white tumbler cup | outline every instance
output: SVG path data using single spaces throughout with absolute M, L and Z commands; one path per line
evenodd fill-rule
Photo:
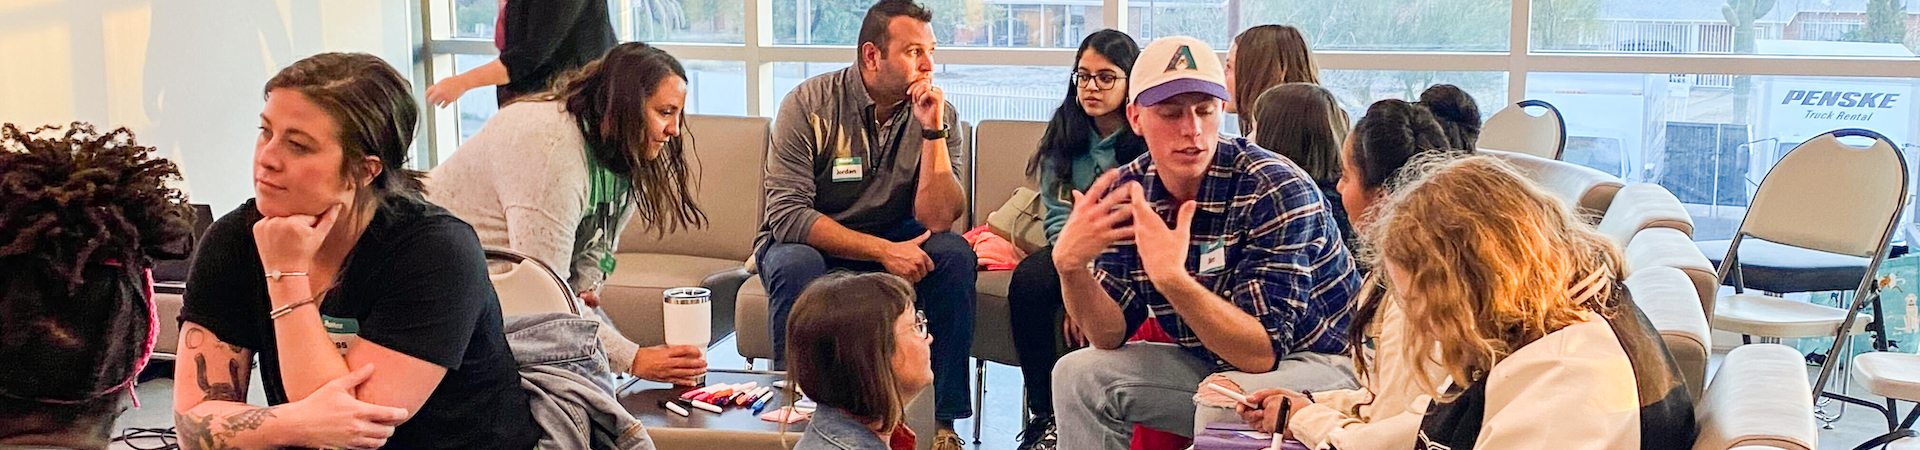
M 665 290 L 663 312 L 665 342 L 670 345 L 688 345 L 706 349 L 711 340 L 711 313 L 710 292 L 707 288 L 693 287 L 685 287 Z

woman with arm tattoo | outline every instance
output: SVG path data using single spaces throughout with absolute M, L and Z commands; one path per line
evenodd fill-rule
M 504 337 L 498 302 L 487 275 L 483 252 L 472 227 L 423 199 L 419 173 L 404 169 L 419 112 L 405 80 L 391 67 L 372 55 L 328 53 L 297 61 L 267 82 L 253 167 L 255 197 L 211 225 L 196 252 L 185 298 L 175 399 L 176 424 L 186 449 L 328 448 L 531 449 L 540 437 Z M 246 404 L 244 394 L 256 355 L 268 408 Z

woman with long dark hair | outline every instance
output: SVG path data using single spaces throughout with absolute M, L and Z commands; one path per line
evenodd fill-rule
M 1044 225 L 1050 244 L 1058 236 L 1071 210 L 1072 190 L 1086 190 L 1099 175 L 1146 152 L 1146 142 L 1130 129 L 1126 117 L 1128 78 L 1140 49 L 1131 37 L 1116 30 L 1101 30 L 1086 37 L 1079 47 L 1066 99 L 1054 114 L 1027 169 L 1029 176 L 1037 177 L 1046 211 Z M 1053 433 L 1051 374 L 1055 360 L 1073 348 L 1063 339 L 1064 309 L 1059 279 L 1048 246 L 1031 254 L 1016 267 L 1008 290 L 1011 325 L 1027 389 L 1027 403 L 1035 418 L 1023 433 L 1021 449 L 1052 449 Z
M 687 91 L 686 71 L 679 61 L 659 48 L 640 43 L 618 45 L 602 59 L 562 78 L 551 91 L 526 97 L 500 110 L 482 129 L 430 175 L 434 187 L 430 199 L 474 226 L 483 245 L 511 248 L 543 262 L 569 282 L 586 308 L 597 307 L 599 287 L 615 268 L 613 252 L 624 227 L 633 219 L 659 234 L 705 225 L 705 217 L 694 201 L 683 117 Z M 638 347 L 603 320 L 599 335 L 614 369 L 656 381 L 691 384 L 706 370 L 701 349 L 691 346 Z
M 253 166 L 255 197 L 210 226 L 196 251 L 183 304 L 172 409 L 183 449 L 345 448 L 474 449 L 527 450 L 541 438 L 503 331 L 500 305 L 489 280 L 484 253 L 471 226 L 422 198 L 420 173 L 405 169 L 419 113 L 405 78 L 379 58 L 365 54 L 326 53 L 297 61 L 267 81 Z M 269 406 L 245 403 L 255 355 Z

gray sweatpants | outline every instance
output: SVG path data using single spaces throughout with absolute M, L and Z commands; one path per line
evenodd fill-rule
M 1192 399 L 1201 381 L 1212 373 L 1209 362 L 1200 360 L 1174 344 L 1131 342 L 1111 351 L 1088 348 L 1075 351 L 1060 359 L 1053 372 L 1053 389 L 1060 450 L 1128 448 L 1133 424 L 1191 436 L 1210 423 L 1241 420 L 1232 409 L 1195 406 Z M 1278 387 L 1296 391 L 1357 388 L 1350 359 L 1344 355 L 1301 352 L 1284 356 L 1275 371 L 1259 374 L 1226 371 L 1225 375 L 1248 391 Z

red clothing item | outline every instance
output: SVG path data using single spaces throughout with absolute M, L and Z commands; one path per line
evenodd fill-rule
M 1159 430 L 1136 424 L 1133 429 L 1134 433 L 1130 445 L 1131 450 L 1174 450 L 1186 448 L 1191 445 L 1191 439 L 1174 433 Z M 1173 338 L 1161 328 L 1156 320 L 1149 319 L 1144 322 L 1134 334 L 1133 341 L 1172 343 Z
M 903 424 L 896 427 L 890 437 L 888 445 L 891 450 L 915 450 L 917 443 L 916 436 L 909 427 Z

